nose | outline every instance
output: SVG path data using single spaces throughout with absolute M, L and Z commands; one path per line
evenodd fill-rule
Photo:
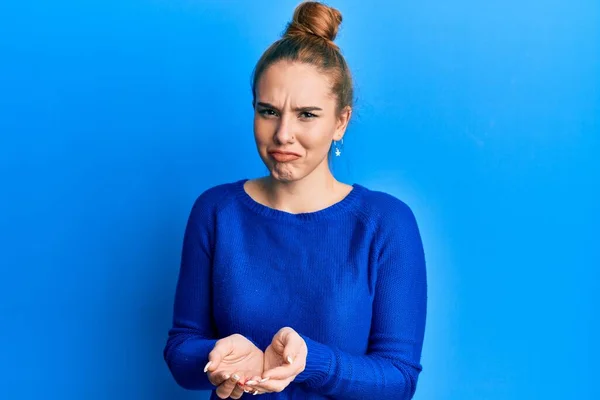
M 279 118 L 279 122 L 274 136 L 275 141 L 281 144 L 292 143 L 294 135 L 293 134 L 293 125 L 289 117 L 284 114 Z

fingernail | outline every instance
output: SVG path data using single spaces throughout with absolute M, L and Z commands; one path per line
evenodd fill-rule
M 245 394 L 246 393 L 250 393 L 250 390 L 246 389 L 244 389 Z
M 257 381 L 251 380 L 247 382 L 246 381 L 246 385 L 254 385 L 258 383 Z
M 226 379 L 226 380 L 230 378 L 230 375 L 228 374 L 223 377 Z
M 204 369 L 204 373 L 206 373 L 207 372 L 209 367 L 212 363 L 212 361 L 210 361 L 205 365 Z
M 255 395 L 259 394 L 259 391 L 257 390 L 252 394 Z
M 287 358 L 287 362 L 290 364 L 294 363 L 293 362 L 293 360 L 291 356 L 288 356 Z
M 236 374 L 235 374 L 232 376 L 235 381 L 237 381 L 241 378 Z
M 271 377 L 266 377 L 268 378 L 265 378 L 261 380 L 260 379 L 260 383 L 263 383 L 269 380 L 270 378 Z

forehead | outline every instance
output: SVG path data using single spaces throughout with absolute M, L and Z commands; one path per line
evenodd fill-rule
M 265 70 L 257 84 L 257 93 L 260 101 L 275 102 L 284 102 L 289 99 L 293 103 L 303 106 L 333 101 L 331 94 L 331 83 L 327 76 L 319 71 L 313 66 L 308 64 L 295 62 L 281 61 L 270 66 Z

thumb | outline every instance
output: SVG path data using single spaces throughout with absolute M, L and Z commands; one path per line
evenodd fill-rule
M 276 342 L 280 343 L 281 348 L 279 350 L 283 357 L 284 362 L 288 364 L 292 364 L 295 360 L 297 356 L 301 351 L 304 340 L 300 337 L 298 333 L 291 328 L 284 328 L 278 332 L 277 336 L 278 340 Z
M 212 372 L 216 371 L 224 357 L 225 357 L 232 352 L 233 348 L 230 340 L 218 340 L 215 345 L 212 351 L 208 355 L 208 362 L 204 368 L 204 372 Z
M 282 329 L 275 334 L 272 340 L 271 345 L 272 349 L 278 354 L 283 354 L 285 346 L 286 346 L 287 342 L 287 336 L 286 332 Z

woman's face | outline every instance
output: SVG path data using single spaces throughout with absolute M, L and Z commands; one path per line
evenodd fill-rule
M 342 139 L 351 113 L 349 107 L 339 116 L 336 109 L 337 99 L 331 92 L 331 83 L 326 75 L 322 74 L 312 65 L 282 61 L 269 66 L 257 82 L 254 121 L 254 133 L 258 151 L 262 160 L 270 171 L 273 178 L 282 181 L 295 181 L 303 178 L 318 168 L 328 168 L 327 157 L 332 141 Z

